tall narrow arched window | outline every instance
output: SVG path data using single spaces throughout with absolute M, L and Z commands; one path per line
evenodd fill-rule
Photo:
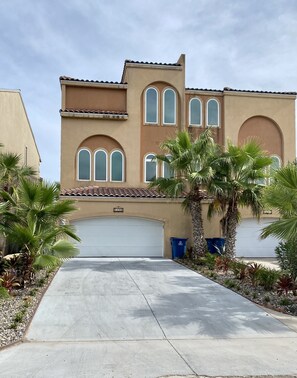
M 166 124 L 176 124 L 176 94 L 174 90 L 172 89 L 167 89 L 164 91 L 163 98 L 163 123 Z
M 202 124 L 202 108 L 200 99 L 196 98 L 192 98 L 190 101 L 189 106 L 189 125 L 196 126 L 201 126 Z
M 207 126 L 219 126 L 219 105 L 218 101 L 214 99 L 210 99 L 207 103 Z
M 111 153 L 111 159 L 110 157 L 111 163 L 111 168 L 110 166 L 111 175 L 110 173 L 111 179 L 111 181 L 121 182 L 124 181 L 124 157 L 122 152 L 117 150 Z
M 158 123 L 158 93 L 156 89 L 151 87 L 146 90 L 145 95 L 145 123 L 149 123 L 156 124 Z
M 95 152 L 94 159 L 94 171 L 95 169 L 94 176 L 96 181 L 107 181 L 107 155 L 105 151 L 103 150 L 99 150 Z
M 169 163 L 165 162 L 163 162 L 162 167 L 163 168 L 162 171 L 162 176 L 165 178 L 173 178 L 174 176 L 174 171 L 172 167 L 171 167 Z M 170 160 L 171 160 L 171 156 L 169 155 L 165 156 Z
M 85 149 L 81 149 L 78 153 L 78 180 L 90 180 L 91 172 L 91 164 L 90 153 L 89 151 Z
M 145 156 L 145 182 L 150 182 L 157 178 L 157 163 L 155 159 L 155 155 L 153 154 L 149 154 Z
M 272 157 L 271 155 L 272 162 L 270 166 L 268 167 L 266 171 L 268 175 L 268 179 L 265 181 L 267 181 L 267 185 L 272 183 L 274 174 L 277 170 L 281 168 L 281 160 L 278 156 L 274 155 Z
M 276 171 L 281 168 L 281 160 L 278 156 L 274 155 L 275 156 L 271 156 L 272 162 L 270 166 L 271 172 L 272 173 Z

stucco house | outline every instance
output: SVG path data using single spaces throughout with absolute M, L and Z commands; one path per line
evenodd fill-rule
M 249 137 L 257 137 L 272 157 L 274 165 L 279 166 L 295 159 L 295 105 L 296 93 L 265 92 L 227 88 L 216 90 L 185 87 L 185 56 L 181 55 L 176 63 L 155 63 L 126 60 L 120 82 L 108 82 L 60 77 L 62 94 L 61 115 L 61 198 L 76 198 L 78 210 L 68 219 L 76 226 L 78 234 L 81 238 L 80 251 L 81 256 L 158 256 L 171 257 L 170 236 L 185 237 L 191 242 L 191 219 L 181 208 L 182 198 L 172 200 L 153 190 L 147 189 L 147 184 L 156 176 L 167 176 L 171 174 L 168 168 L 152 160 L 155 154 L 160 153 L 160 143 L 180 130 L 189 130 L 194 137 L 199 135 L 204 129 L 211 126 L 215 140 L 223 146 L 229 140 L 235 143 L 242 143 Z M 262 242 L 255 236 L 262 226 L 247 211 L 243 211 L 243 220 L 239 228 L 237 254 L 241 256 L 272 256 L 275 243 L 273 239 Z M 204 205 L 206 237 L 220 237 L 219 219 L 215 218 L 209 223 L 206 218 L 207 200 Z M 263 214 L 263 223 L 275 218 L 275 214 Z
M 40 172 L 40 167 L 41 159 L 31 126 L 21 94 L 20 90 L 16 90 L 0 89 L 0 143 L 3 144 L 1 151 L 11 152 L 20 155 L 21 159 L 21 164 L 33 167 L 39 178 Z

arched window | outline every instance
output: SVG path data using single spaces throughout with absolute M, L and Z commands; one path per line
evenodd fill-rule
M 272 160 L 271 166 L 267 167 L 266 172 L 268 177 L 266 181 L 267 186 L 268 185 L 272 183 L 274 174 L 277 170 L 281 168 L 281 160 L 278 156 L 275 155 L 271 156 L 270 156 Z
M 94 171 L 95 169 L 94 176 L 96 181 L 107 181 L 107 155 L 105 151 L 103 150 L 99 150 L 95 152 L 94 159 Z
M 162 174 L 164 178 L 173 178 L 174 176 L 174 171 L 172 167 L 166 162 L 163 162 L 162 167 Z M 170 161 L 171 158 L 171 155 L 167 155 L 167 157 Z
M 281 160 L 278 156 L 274 155 L 275 156 L 271 156 L 272 162 L 270 166 L 271 173 L 275 172 L 276 171 L 281 168 Z
M 153 154 L 147 154 L 145 158 L 145 182 L 150 182 L 157 178 L 157 163 L 155 159 L 155 155 Z
M 219 105 L 218 101 L 214 99 L 210 99 L 207 103 L 207 126 L 219 126 Z
M 146 90 L 145 95 L 145 123 L 150 123 L 157 124 L 158 122 L 158 93 L 156 89 L 151 87 Z
M 81 149 L 78 153 L 78 180 L 90 180 L 91 172 L 90 174 L 91 168 L 91 164 L 90 153 L 89 151 L 85 149 Z
M 195 126 L 201 126 L 202 124 L 202 108 L 200 99 L 196 98 L 192 98 L 190 101 L 189 106 L 189 124 Z
M 124 157 L 122 152 L 117 150 L 111 153 L 111 165 L 110 169 L 111 173 L 111 181 L 115 181 L 120 182 L 124 181 Z
M 174 90 L 172 89 L 167 89 L 164 91 L 163 98 L 163 123 L 166 124 L 176 124 L 176 94 Z

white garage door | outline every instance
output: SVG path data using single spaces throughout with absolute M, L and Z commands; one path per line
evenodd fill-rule
M 260 235 L 263 228 L 268 225 L 277 219 L 268 218 L 270 219 L 261 219 L 259 223 L 256 219 L 243 219 L 239 225 L 237 230 L 236 253 L 237 257 L 275 257 L 275 252 L 274 254 L 275 247 L 279 244 L 279 240 L 273 237 L 269 237 L 265 239 L 261 240 Z
M 112 256 L 117 257 L 122 256 L 134 256 L 163 257 L 163 223 L 161 222 L 137 218 L 121 217 L 119 218 L 105 217 L 81 220 L 72 222 L 76 229 L 78 235 L 81 239 L 81 243 L 77 245 L 80 251 L 80 256 L 84 257 L 105 256 Z

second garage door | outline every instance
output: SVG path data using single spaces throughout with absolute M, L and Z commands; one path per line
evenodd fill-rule
M 263 228 L 268 225 L 277 219 L 263 219 L 259 222 L 254 219 L 243 219 L 239 225 L 237 230 L 236 253 L 237 257 L 275 257 L 275 247 L 279 244 L 279 240 L 273 237 L 269 237 L 265 239 L 260 239 L 260 235 Z
M 76 229 L 77 234 L 81 238 L 81 242 L 77 245 L 80 251 L 80 257 L 87 257 L 104 256 L 113 257 L 127 257 L 131 256 L 136 257 L 163 257 L 163 222 L 137 218 L 125 217 L 114 218 L 110 217 L 101 217 L 97 218 L 80 220 L 72 222 Z

